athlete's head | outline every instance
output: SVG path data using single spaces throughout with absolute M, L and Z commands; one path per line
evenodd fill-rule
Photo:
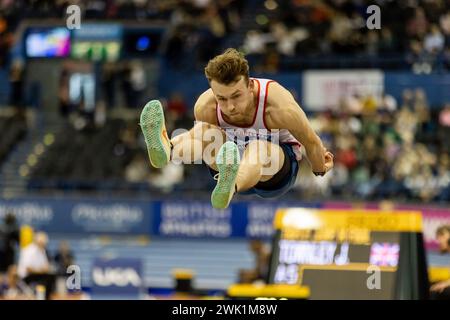
M 206 77 L 223 113 L 229 116 L 234 116 L 244 112 L 249 104 L 253 101 L 253 82 L 249 78 L 249 67 L 248 62 L 241 53 L 234 49 L 227 49 L 224 53 L 215 57 L 209 61 L 205 69 L 205 73 Z
M 436 238 L 438 242 L 440 251 L 443 252 L 450 252 L 450 225 L 444 225 L 439 227 L 436 231 Z

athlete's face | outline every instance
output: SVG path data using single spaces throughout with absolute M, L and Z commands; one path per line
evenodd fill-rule
M 444 232 L 438 235 L 437 236 L 437 240 L 439 244 L 440 251 L 445 252 L 449 252 L 450 250 L 449 246 L 450 236 L 450 232 L 446 231 L 444 231 Z
M 226 115 L 230 117 L 235 117 L 240 115 L 244 115 L 247 111 L 249 106 L 253 101 L 253 81 L 249 80 L 248 85 L 243 76 L 237 81 L 228 85 L 222 84 L 214 80 L 211 81 L 210 85 L 213 92 L 222 112 Z

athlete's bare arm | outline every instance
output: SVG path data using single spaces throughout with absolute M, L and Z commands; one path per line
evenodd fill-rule
M 195 120 L 204 122 L 218 126 L 217 120 L 216 109 L 216 101 L 213 93 L 211 89 L 209 89 L 202 93 L 199 97 L 196 102 L 194 108 L 194 112 Z
M 215 100 L 211 88 L 200 95 L 195 104 L 194 111 L 195 121 L 202 122 L 214 125 L 217 125 L 217 119 L 215 107 Z M 193 139 L 195 134 L 195 130 L 199 128 L 198 126 L 194 126 L 192 129 L 185 133 L 174 137 L 171 141 L 172 145 L 176 145 L 180 143 L 185 139 Z
M 279 84 L 275 82 L 270 83 L 265 118 L 268 129 L 287 129 L 305 148 L 309 162 L 310 161 L 313 172 L 328 172 L 333 166 L 333 157 L 332 153 L 326 150 L 317 134 L 313 130 L 304 112 L 295 100 L 291 93 Z

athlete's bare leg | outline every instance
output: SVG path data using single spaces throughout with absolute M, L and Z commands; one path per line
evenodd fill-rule
M 236 181 L 236 188 L 238 192 L 247 190 L 255 186 L 259 182 L 264 182 L 270 180 L 283 166 L 285 156 L 281 147 L 268 141 L 262 140 L 256 140 L 249 143 L 246 148 L 242 157 L 240 164 Z
M 205 162 L 210 167 L 217 171 L 218 171 L 216 163 L 216 157 L 220 148 L 226 140 L 225 132 L 217 126 L 203 122 L 197 122 L 192 129 L 171 139 L 172 147 L 172 160 L 186 164 Z
M 211 202 L 215 208 L 227 208 L 235 192 L 245 191 L 253 187 L 260 181 L 268 181 L 281 169 L 284 162 L 284 153 L 280 146 L 267 141 L 260 141 L 256 140 L 249 143 L 246 148 L 241 159 L 240 158 L 237 145 L 230 141 L 225 143 L 220 149 L 216 161 L 219 171 L 218 183 L 213 191 L 211 198 Z
M 204 162 L 211 167 L 216 170 L 215 159 L 219 149 L 226 140 L 224 131 L 218 127 L 204 122 L 197 122 L 191 130 L 175 137 L 170 140 L 165 127 L 165 122 L 163 109 L 159 101 L 153 100 L 148 103 L 144 108 L 141 114 L 140 124 L 147 146 L 149 158 L 152 165 L 157 168 L 162 168 L 171 160 L 186 164 Z

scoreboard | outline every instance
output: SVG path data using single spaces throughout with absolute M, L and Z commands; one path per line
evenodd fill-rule
M 121 50 L 121 45 L 120 41 L 74 41 L 72 48 L 71 54 L 72 58 L 79 59 L 84 59 L 92 61 L 103 61 L 112 62 L 116 61 L 120 58 Z
M 289 284 L 310 287 L 310 299 L 426 299 L 428 291 L 428 280 L 422 231 L 422 218 L 420 212 L 410 211 L 344 210 L 329 210 L 293 208 L 278 210 L 274 222 L 275 234 L 269 272 L 268 284 Z
M 93 23 L 86 23 L 79 29 L 73 30 L 72 38 L 71 40 L 72 44 L 71 57 L 77 59 L 84 59 L 97 62 L 102 61 L 106 61 L 111 62 L 116 61 L 121 57 L 123 30 L 123 26 L 116 23 L 97 24 Z

